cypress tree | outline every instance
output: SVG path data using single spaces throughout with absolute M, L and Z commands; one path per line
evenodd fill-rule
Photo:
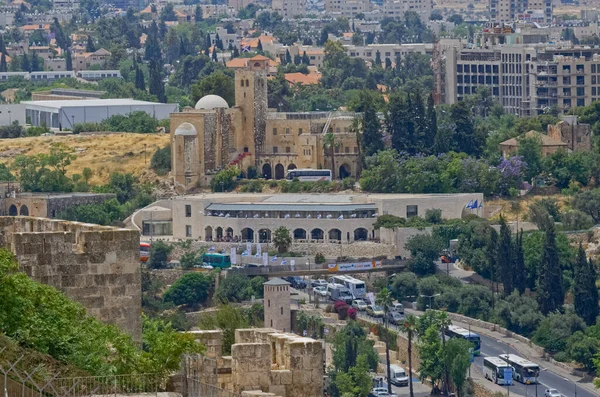
M 263 50 L 263 48 L 261 40 L 259 38 L 257 45 L 257 52 L 260 54 L 262 54 Z
M 158 35 L 158 28 L 155 21 L 153 21 L 150 27 L 147 38 L 145 46 L 145 50 L 144 59 L 153 62 L 159 62 L 162 57 Z
M 376 51 L 375 63 L 374 67 L 381 67 L 382 65 L 381 55 L 379 50 Z
M 296 54 L 293 61 L 295 65 L 300 65 L 302 61 L 302 59 L 299 54 Z
M 211 38 L 210 33 L 207 33 L 205 41 L 205 49 L 210 49 L 211 45 L 212 47 L 212 42 Z
M 195 9 L 195 18 L 194 18 L 196 23 L 201 22 L 203 19 L 203 13 L 202 9 L 200 5 L 197 5 Z
M 24 54 L 22 57 L 21 64 L 21 68 L 22 70 L 27 72 L 31 72 L 31 68 L 28 56 L 26 55 L 28 54 Z
M 285 64 L 289 64 L 292 63 L 292 59 L 291 55 L 288 48 L 287 50 L 286 48 L 285 59 Z
M 216 62 L 218 61 L 217 54 L 217 50 L 216 45 L 213 49 L 212 54 L 212 60 Z
M 302 57 L 302 63 L 307 64 L 305 65 L 310 65 L 310 58 L 307 56 L 306 51 L 304 51 Z
M 521 232 L 517 234 L 515 241 L 513 261 L 513 285 L 518 291 L 521 295 L 525 292 L 526 286 L 526 278 L 524 260 L 524 253 L 522 244 L 523 234 L 522 229 Z
M 426 109 L 427 126 L 426 133 L 424 137 L 424 145 L 426 148 L 430 148 L 430 153 L 434 155 L 433 150 L 435 139 L 437 132 L 437 116 L 436 111 L 434 106 L 434 102 L 433 95 L 429 94 L 427 101 L 427 111 Z
M 66 70 L 68 71 L 72 71 L 72 58 L 71 51 L 69 50 L 67 50 L 65 55 L 66 61 Z
M 513 278 L 513 270 L 512 266 L 513 260 L 511 234 L 510 230 L 503 216 L 500 216 L 500 231 L 499 236 L 498 257 L 497 264 L 498 262 L 499 277 L 500 281 L 503 283 L 505 295 L 510 295 L 514 289 Z
M 384 149 L 384 145 L 380 128 L 380 124 L 375 107 L 371 102 L 363 104 L 363 127 L 361 147 L 362 149 L 362 155 L 365 157 L 371 156 L 379 151 Z
M 554 224 L 550 223 L 545 233 L 543 244 L 542 258 L 541 265 L 539 269 L 537 284 L 538 302 L 541 312 L 545 315 L 561 309 L 564 302 L 564 297 L 562 271 L 559 264 L 558 251 L 556 243 L 556 234 Z
M 489 236 L 487 241 L 485 250 L 488 261 L 488 267 L 489 275 L 492 287 L 492 310 L 495 306 L 494 302 L 495 298 L 494 292 L 498 290 L 497 286 L 498 280 L 497 272 L 498 268 L 497 264 L 498 254 L 498 234 L 495 229 L 490 227 L 489 230 Z
M 88 34 L 86 46 L 86 52 L 94 52 L 96 51 L 95 46 L 92 39 L 91 35 Z
M 590 326 L 595 324 L 599 312 L 598 301 L 598 291 L 596 287 L 596 271 L 593 262 L 587 260 L 585 251 L 580 241 L 577 258 L 575 266 L 574 293 L 574 302 L 575 312 Z
M 149 75 L 149 93 L 156 96 L 159 102 L 166 103 L 166 99 L 163 85 L 161 72 L 159 68 L 159 64 L 155 61 L 150 62 Z
M 3 52 L 0 58 L 0 72 L 7 72 L 8 70 L 6 58 L 5 52 L 4 54 Z
M 146 89 L 145 84 L 145 80 L 143 72 L 138 68 L 140 67 L 136 67 L 135 78 L 135 87 L 140 90 L 145 91 Z
M 39 60 L 40 60 L 38 56 L 34 53 L 32 53 L 31 58 L 31 71 L 38 71 L 42 69 L 40 69 Z
M 239 51 L 237 47 L 234 47 L 233 49 L 232 58 L 236 58 L 240 56 L 240 55 Z

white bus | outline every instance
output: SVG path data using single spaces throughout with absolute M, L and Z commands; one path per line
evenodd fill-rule
M 331 170 L 327 169 L 294 169 L 288 171 L 286 178 L 289 182 L 297 178 L 300 182 L 307 181 L 331 181 Z
M 534 363 L 519 356 L 512 354 L 502 354 L 498 356 L 505 361 L 514 368 L 513 378 L 517 381 L 527 384 L 532 384 L 537 383 L 537 379 L 539 375 L 540 370 L 539 365 Z
M 485 357 L 483 361 L 483 371 L 485 379 L 489 380 L 500 385 L 505 385 L 504 376 L 504 370 L 513 368 L 509 365 L 502 359 L 498 357 Z M 508 385 L 512 385 L 512 378 L 508 383 Z
M 365 282 L 357 279 L 353 277 L 345 275 L 338 275 L 330 277 L 329 282 L 330 283 L 340 284 L 344 286 L 351 292 L 355 299 L 364 299 L 367 292 Z
M 481 346 L 480 336 L 477 334 L 468 330 L 454 325 L 451 325 L 446 328 L 445 335 L 451 338 L 461 338 L 467 340 L 473 344 L 473 351 L 474 355 L 479 355 Z

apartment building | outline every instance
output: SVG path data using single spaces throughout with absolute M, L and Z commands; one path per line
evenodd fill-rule
M 554 107 L 563 112 L 575 106 L 586 106 L 600 99 L 600 48 L 573 47 L 569 48 L 541 47 L 515 45 L 483 49 L 467 49 L 447 48 L 446 55 L 445 101 L 450 104 L 462 100 L 466 95 L 475 94 L 480 87 L 488 87 L 492 95 L 499 100 L 506 112 L 523 116 L 540 114 Z
M 552 0 L 490 0 L 489 6 L 490 14 L 490 21 L 496 23 L 500 22 L 527 21 L 532 22 L 551 23 L 553 16 L 553 7 Z
M 271 7 L 273 11 L 277 12 L 282 15 L 286 19 L 291 19 L 297 16 L 302 15 L 306 13 L 306 0 L 273 0 Z
M 348 1 L 340 0 L 325 0 L 325 9 L 326 13 L 330 14 L 334 13 L 334 14 L 348 18 L 354 18 L 357 14 L 361 13 L 363 14 L 371 12 L 373 4 L 367 0 L 352 0 Z
M 423 22 L 429 21 L 432 9 L 432 0 L 385 0 L 382 7 L 383 17 L 403 18 L 405 13 L 408 11 L 413 11 L 420 15 Z

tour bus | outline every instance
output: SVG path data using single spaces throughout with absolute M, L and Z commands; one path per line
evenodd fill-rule
M 231 263 L 230 256 L 228 255 L 216 253 L 208 253 L 203 255 L 202 259 L 203 263 L 206 263 L 214 268 L 227 268 L 231 267 Z
M 475 355 L 480 355 L 480 349 L 481 343 L 479 335 L 466 329 L 451 325 L 446 329 L 445 335 L 451 338 L 461 338 L 467 340 L 473 344 L 473 351 Z
M 485 357 L 483 361 L 483 371 L 485 379 L 489 380 L 500 385 L 506 385 L 504 378 L 504 371 L 512 368 L 504 360 L 498 357 Z M 508 380 L 508 385 L 512 385 L 512 379 Z
M 289 182 L 297 178 L 300 182 L 309 181 L 331 181 L 331 170 L 327 169 L 294 169 L 288 171 L 286 178 Z
M 518 381 L 525 384 L 532 384 L 537 383 L 537 379 L 539 375 L 540 370 L 539 365 L 532 362 L 516 355 L 512 354 L 502 354 L 498 356 L 505 361 L 513 367 L 514 371 L 513 378 Z
M 338 275 L 330 277 L 329 282 L 331 284 L 340 284 L 344 286 L 351 292 L 355 299 L 361 299 L 365 298 L 367 293 L 366 289 L 365 282 L 357 279 L 353 277 L 344 275 Z
M 143 262 L 147 262 L 150 256 L 150 243 L 144 242 L 140 242 L 140 247 L 139 251 L 140 255 L 140 261 Z

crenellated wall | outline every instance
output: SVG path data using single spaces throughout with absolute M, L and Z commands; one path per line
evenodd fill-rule
M 33 279 L 56 288 L 84 306 L 90 314 L 102 321 L 115 325 L 133 336 L 138 341 L 141 337 L 141 278 L 139 256 L 139 234 L 136 230 L 122 229 L 67 221 L 28 217 L 0 217 L 0 246 L 8 249 L 15 255 L 21 270 Z

